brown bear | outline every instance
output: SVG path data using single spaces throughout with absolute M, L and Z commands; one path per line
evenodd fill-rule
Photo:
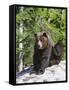
M 45 72 L 45 68 L 54 64 L 59 64 L 61 55 L 62 54 L 61 51 L 62 53 L 61 47 L 62 47 L 60 43 L 58 43 L 54 46 L 53 46 L 49 36 L 47 33 L 43 32 L 38 32 L 40 33 L 35 34 L 35 40 L 34 53 L 33 60 L 34 70 L 36 74 L 43 74 Z M 53 60 L 54 58 L 55 62 Z

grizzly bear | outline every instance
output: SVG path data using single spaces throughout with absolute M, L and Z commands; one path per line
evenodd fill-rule
M 59 43 L 58 43 L 54 46 L 53 46 L 48 34 L 44 32 L 40 32 L 36 34 L 35 35 L 35 43 L 34 50 L 33 61 L 34 69 L 35 73 L 39 75 L 39 74 L 43 74 L 45 72 L 45 68 L 52 65 L 57 64 L 59 64 L 61 55 L 62 53 L 61 54 L 62 50 L 61 47 L 63 46 Z

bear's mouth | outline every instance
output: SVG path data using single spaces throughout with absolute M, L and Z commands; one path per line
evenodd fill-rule
M 38 50 L 43 50 L 45 48 L 43 47 L 37 46 Z

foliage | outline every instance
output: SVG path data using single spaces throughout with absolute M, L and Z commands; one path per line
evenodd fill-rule
M 21 7 L 18 8 L 16 8 L 16 55 L 18 55 L 18 53 L 22 51 L 24 55 L 24 63 L 27 64 L 32 64 L 33 59 L 34 45 L 35 40 L 34 37 L 34 33 L 41 31 L 46 31 L 51 36 L 53 41 L 55 42 L 53 43 L 57 43 L 59 39 L 60 40 L 63 40 L 65 46 L 66 36 L 66 32 L 65 34 L 66 30 L 66 9 L 62 9 L 50 8 L 44 8 L 28 7 L 24 7 L 22 12 L 20 9 Z M 23 26 L 22 25 L 23 33 L 21 34 L 19 33 L 20 27 L 20 26 L 21 22 Z M 23 43 L 23 48 L 24 49 L 20 50 L 18 45 L 20 44 L 18 43 Z M 21 38 L 21 41 L 19 41 L 19 38 Z M 18 57 L 17 60 L 18 62 Z

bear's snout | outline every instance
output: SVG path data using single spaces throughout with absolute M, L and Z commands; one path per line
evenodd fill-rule
M 41 41 L 39 39 L 38 44 L 38 49 L 42 49 L 42 45 L 43 46 Z

